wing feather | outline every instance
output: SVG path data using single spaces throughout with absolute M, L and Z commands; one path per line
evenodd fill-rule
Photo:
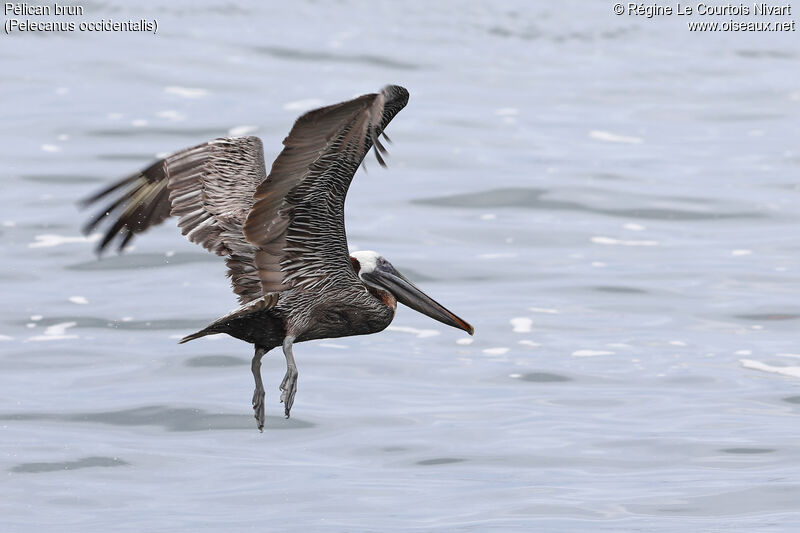
M 281 291 L 293 286 L 311 288 L 318 283 L 352 282 L 355 275 L 350 264 L 344 225 L 344 200 L 352 178 L 370 148 L 375 145 L 379 163 L 386 164 L 380 154 L 385 148 L 375 142 L 392 119 L 407 103 L 409 93 L 400 86 L 389 86 L 377 94 L 368 94 L 349 101 L 312 111 L 300 117 L 283 143 L 285 147 L 273 164 L 269 176 L 256 189 L 253 206 L 248 215 L 244 227 L 245 238 L 259 248 L 255 256 L 263 292 Z
M 106 224 L 107 228 L 97 248 L 98 253 L 102 253 L 115 239 L 120 250 L 136 235 L 172 216 L 176 216 L 182 233 L 191 241 L 221 256 L 225 256 L 234 291 L 243 304 L 263 296 L 254 259 L 256 248 L 244 238 L 242 227 L 254 200 L 253 195 L 257 187 L 266 177 L 262 142 L 256 137 L 220 138 L 176 153 L 154 163 L 141 172 L 117 182 L 86 199 L 82 204 L 89 205 L 110 197 L 111 202 L 83 227 L 86 234 Z

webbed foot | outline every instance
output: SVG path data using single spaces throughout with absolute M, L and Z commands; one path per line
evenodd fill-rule
M 265 421 L 265 414 L 264 403 L 265 393 L 263 389 L 256 388 L 253 395 L 252 403 L 254 412 L 254 416 L 257 421 L 257 427 L 262 433 Z
M 297 389 L 297 382 L 298 372 L 296 366 L 288 366 L 286 373 L 280 387 L 281 393 L 280 402 L 284 403 L 285 411 L 285 417 L 289 418 L 294 399 Z

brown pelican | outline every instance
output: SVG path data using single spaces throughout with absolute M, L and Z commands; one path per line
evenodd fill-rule
M 309 340 L 375 333 L 384 330 L 393 319 L 398 301 L 443 323 L 473 333 L 473 327 L 423 293 L 375 251 L 348 253 L 344 222 L 344 201 L 350 182 L 371 147 L 382 167 L 386 150 L 378 138 L 392 119 L 407 103 L 408 91 L 400 86 L 388 86 L 377 94 L 366 94 L 355 99 L 308 112 L 297 119 L 268 175 L 265 168 L 262 141 L 256 137 L 219 138 L 175 153 L 85 199 L 85 206 L 107 197 L 112 201 L 85 225 L 86 234 L 105 223 L 108 227 L 97 249 L 99 255 L 117 238 L 120 252 L 134 235 L 175 215 L 182 233 L 191 241 L 227 259 L 228 275 L 242 306 L 199 331 L 183 338 L 181 343 L 211 334 L 225 333 L 256 346 L 251 367 L 255 381 L 253 407 L 259 430 L 264 426 L 264 390 L 260 372 L 262 356 L 281 345 L 288 365 L 280 389 L 287 419 L 295 397 L 298 373 L 293 354 L 293 343 Z

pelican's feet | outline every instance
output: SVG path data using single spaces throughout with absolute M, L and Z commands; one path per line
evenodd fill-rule
M 290 411 L 293 404 L 295 395 L 297 390 L 297 382 L 298 372 L 296 367 L 292 365 L 287 367 L 286 373 L 280 387 L 281 393 L 280 401 L 285 405 L 285 417 L 290 418 Z
M 265 394 L 262 388 L 260 391 L 257 387 L 254 392 L 252 402 L 254 412 L 254 416 L 257 421 L 257 424 L 259 431 L 263 432 L 263 429 L 265 421 L 265 415 L 264 402 Z

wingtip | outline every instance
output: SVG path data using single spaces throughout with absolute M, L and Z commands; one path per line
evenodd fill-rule
M 409 96 L 409 91 L 405 87 L 398 85 L 389 84 L 383 88 L 381 92 L 388 100 L 401 99 L 408 100 Z

